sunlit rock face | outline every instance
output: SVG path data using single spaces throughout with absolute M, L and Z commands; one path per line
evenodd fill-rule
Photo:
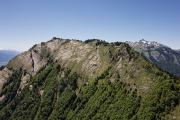
M 159 119 L 167 117 L 168 118 L 178 118 L 179 114 L 179 102 L 180 96 L 178 95 L 179 91 L 179 80 L 163 71 L 158 68 L 142 56 L 126 43 L 120 42 L 109 43 L 101 40 L 93 39 L 84 41 L 56 38 L 55 37 L 48 42 L 44 42 L 35 45 L 27 51 L 20 54 L 11 60 L 9 62 L 6 66 L 0 67 L 0 119 L 4 120 L 9 119 L 15 119 L 20 120 L 26 118 L 26 119 L 47 120 L 45 119 L 55 120 L 60 119 L 67 120 L 112 119 L 126 119 L 149 120 L 158 118 Z M 162 54 L 156 50 L 163 46 L 155 42 L 152 43 L 142 40 L 139 44 L 145 48 L 154 48 L 150 55 L 147 51 L 146 55 L 151 58 L 152 55 L 155 61 L 168 60 L 164 57 L 159 58 Z M 168 53 L 169 53 L 168 49 L 163 48 Z

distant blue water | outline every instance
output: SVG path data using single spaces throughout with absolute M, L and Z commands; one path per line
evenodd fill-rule
M 0 62 L 0 66 L 6 65 L 8 62 Z
M 0 66 L 5 65 L 9 62 L 8 61 L 15 57 L 18 53 L 19 55 L 19 52 L 10 50 L 0 50 Z

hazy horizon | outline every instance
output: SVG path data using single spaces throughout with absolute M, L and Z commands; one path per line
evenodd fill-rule
M 127 0 L 90 0 L 92 1 L 84 0 L 51 0 L 53 1 L 45 0 L 30 0 L 32 1 L 17 0 L 15 1 L 8 0 L 4 1 L 0 1 L 0 49 L 8 49 L 22 51 L 27 50 L 35 44 L 42 42 L 48 41 L 54 36 L 63 38 L 84 40 L 94 38 L 105 40 L 109 42 L 118 41 L 138 41 L 143 38 L 149 41 L 155 41 L 161 43 L 174 49 L 180 49 L 180 13 L 179 15 L 180 7 L 180 0 L 150 0 L 152 1 L 140 0 L 133 1 Z

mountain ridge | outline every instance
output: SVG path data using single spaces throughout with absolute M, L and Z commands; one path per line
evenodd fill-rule
M 125 42 L 127 43 L 132 47 L 138 52 L 142 54 L 149 60 L 154 64 L 161 68 L 162 69 L 166 71 L 179 77 L 180 75 L 180 54 L 178 50 L 174 50 L 169 47 L 166 46 L 156 42 L 152 42 L 146 41 L 144 39 L 137 42 Z
M 0 72 L 0 118 L 5 120 L 8 119 L 32 119 L 41 120 L 48 119 L 52 120 L 61 119 L 118 119 L 147 120 L 168 118 L 170 119 L 175 115 L 178 120 L 179 114 L 176 115 L 176 107 L 178 108 L 180 97 L 178 94 L 179 90 L 178 83 L 179 80 L 173 76 L 166 73 L 147 61 L 146 59 L 137 52 L 132 49 L 128 44 L 121 42 L 107 43 L 107 42 L 95 39 L 91 39 L 83 42 L 78 40 L 73 40 L 57 38 L 53 38 L 52 40 L 35 45 L 27 51 L 17 56 L 8 63 Z M 169 115 L 170 111 L 174 112 L 173 115 Z

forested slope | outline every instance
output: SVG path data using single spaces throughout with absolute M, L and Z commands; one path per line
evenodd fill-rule
M 12 60 L 7 66 L 6 71 L 9 70 L 7 80 L 3 85 L 1 92 L 0 119 L 5 120 L 34 120 L 79 120 L 100 119 L 104 120 L 108 119 L 115 120 L 115 119 L 122 120 L 156 120 L 177 118 L 179 114 L 170 115 L 179 105 L 180 98 L 179 83 L 179 79 L 162 71 L 154 65 L 149 62 L 142 56 L 136 52 L 128 45 L 124 43 L 108 43 L 104 41 L 96 40 L 88 40 L 84 42 L 79 41 L 63 40 L 55 38 L 47 43 L 43 43 L 36 45 L 27 52 Z M 21 65 L 16 62 L 21 59 L 23 55 L 24 60 Z M 32 62 L 32 64 L 27 64 L 26 60 Z M 39 67 L 37 63 L 42 63 Z M 2 69 L 0 73 L 4 73 Z

